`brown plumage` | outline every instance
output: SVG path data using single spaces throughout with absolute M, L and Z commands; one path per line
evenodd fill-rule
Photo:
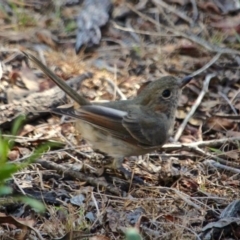
M 160 148 L 168 139 L 174 124 L 175 114 L 178 102 L 181 92 L 181 88 L 189 82 L 191 78 L 179 79 L 172 76 L 167 76 L 146 84 L 136 97 L 130 100 L 126 100 L 98 103 L 93 104 L 69 87 L 63 80 L 59 78 L 48 68 L 32 55 L 24 53 L 34 63 L 68 95 L 79 104 L 79 108 L 61 108 L 53 109 L 50 111 L 58 114 L 67 115 L 76 119 L 76 127 L 81 133 L 83 138 L 89 142 L 95 150 L 100 150 L 115 159 L 111 167 L 115 169 L 122 169 L 122 162 L 124 157 L 128 156 L 145 154 Z

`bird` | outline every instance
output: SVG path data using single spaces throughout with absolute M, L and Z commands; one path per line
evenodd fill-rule
M 34 63 L 71 98 L 77 103 L 77 107 L 59 108 L 49 109 L 52 113 L 69 116 L 76 119 L 75 127 L 80 132 L 83 139 L 90 143 L 93 149 L 103 153 L 112 160 L 110 164 L 105 167 L 121 171 L 126 179 L 130 179 L 131 173 L 122 166 L 123 161 L 125 157 L 143 155 L 151 152 L 160 149 L 163 144 L 166 143 L 173 131 L 175 119 L 175 115 L 182 88 L 193 78 L 190 75 L 182 79 L 171 76 L 165 76 L 153 81 L 146 82 L 139 93 L 134 98 L 127 100 L 120 100 L 105 102 L 91 102 L 84 98 L 82 94 L 77 92 L 70 87 L 60 78 L 54 74 L 51 70 L 35 57 L 31 54 L 23 52 L 26 57 Z

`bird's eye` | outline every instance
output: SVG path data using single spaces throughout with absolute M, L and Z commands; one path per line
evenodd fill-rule
M 172 94 L 171 90 L 167 89 L 165 89 L 162 93 L 162 97 L 166 99 L 169 98 Z

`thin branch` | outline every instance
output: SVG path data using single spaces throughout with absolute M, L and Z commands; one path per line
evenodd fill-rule
M 227 143 L 227 142 L 240 141 L 240 136 L 236 137 L 227 138 L 217 139 L 205 141 L 201 141 L 189 143 L 185 143 L 167 144 L 163 145 L 161 149 L 166 150 L 177 150 L 181 149 L 185 147 L 189 148 L 200 147 L 198 148 L 205 147 L 214 147 Z
M 148 35 L 152 36 L 165 37 L 172 37 L 176 36 L 177 38 L 178 34 L 177 35 L 173 33 L 173 34 L 164 33 L 160 32 L 162 33 L 157 32 L 145 31 L 131 28 L 123 27 L 119 25 L 115 22 L 112 21 L 113 27 L 120 30 L 127 32 L 132 32 L 137 34 Z
M 193 115 L 198 107 L 201 103 L 204 96 L 208 91 L 208 88 L 210 80 L 215 76 L 216 76 L 215 72 L 214 74 L 208 74 L 205 79 L 204 81 L 202 90 L 187 116 L 186 116 L 184 120 L 178 129 L 178 130 L 175 135 L 174 140 L 177 141 L 179 141 L 178 140 L 182 134 L 189 120 Z
M 195 0 L 190 0 L 192 5 L 193 11 L 193 16 L 192 16 L 194 23 L 198 18 L 198 14 L 199 16 L 197 5 Z
M 232 172 L 236 174 L 240 174 L 240 169 L 238 169 L 224 165 L 213 160 L 207 159 L 209 160 L 206 160 L 202 163 L 208 166 L 212 166 L 211 167 L 223 169 L 223 170 Z
M 107 78 L 104 78 L 104 80 L 108 82 L 114 90 L 115 91 L 117 92 L 121 99 L 122 100 L 126 100 L 127 98 L 126 97 L 115 83 L 111 80 Z
M 45 160 L 40 160 L 40 159 L 35 162 L 39 164 L 43 167 L 47 169 L 53 169 L 65 175 L 65 176 L 69 176 L 80 180 L 86 182 L 91 185 L 98 188 L 98 187 L 102 189 L 106 190 L 116 195 L 121 195 L 121 191 L 118 188 L 111 184 L 108 184 L 103 178 L 99 178 L 87 175 L 77 171 L 71 170 L 73 169 L 68 169 L 62 165 L 49 161 Z
M 237 111 L 236 110 L 232 104 L 231 102 L 226 95 L 219 91 L 218 93 L 228 104 L 234 113 L 236 115 L 237 115 Z
M 193 77 L 200 74 L 210 67 L 212 65 L 219 59 L 222 54 L 223 53 L 217 53 L 210 61 L 201 68 L 192 73 L 191 76 Z
M 192 26 L 194 26 L 194 23 L 192 19 L 190 18 L 185 14 L 181 11 L 180 11 L 177 9 L 166 3 L 161 0 L 153 0 L 153 2 L 157 5 L 158 9 L 159 7 L 164 8 L 173 13 L 190 24 Z
M 171 150 L 171 151 L 176 150 L 186 150 L 192 152 L 192 151 L 206 158 L 213 159 L 217 162 L 218 162 L 224 165 L 233 167 L 234 168 L 240 169 L 240 165 L 231 161 L 228 161 L 212 154 L 205 151 L 200 148 L 201 147 L 215 147 L 221 144 L 232 141 L 240 141 L 240 137 L 233 137 L 231 138 L 219 139 L 207 141 L 202 141 L 184 144 L 165 144 L 162 148 L 162 150 L 168 151 Z
M 197 44 L 212 52 L 222 53 L 229 54 L 236 54 L 240 55 L 240 51 L 237 50 L 224 47 L 220 47 L 216 45 L 214 45 L 203 39 L 189 32 L 184 33 L 179 31 L 178 31 L 176 27 L 169 27 L 161 25 L 160 23 L 150 17 L 147 16 L 136 9 L 129 4 L 127 4 L 127 7 L 131 9 L 133 12 L 137 14 L 144 19 L 154 24 L 162 29 L 164 28 L 166 30 L 170 32 L 176 36 L 182 37 L 188 39 Z M 169 17 L 166 19 L 170 26 L 172 24 Z M 159 36 L 162 36 L 161 32 L 160 34 L 159 32 Z

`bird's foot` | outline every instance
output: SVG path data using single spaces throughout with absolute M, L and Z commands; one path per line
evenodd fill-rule
M 139 177 L 135 176 L 131 176 L 133 175 L 131 171 L 129 171 L 122 166 L 122 163 L 123 159 L 111 159 L 111 161 L 109 164 L 109 160 L 108 158 L 108 163 L 104 165 L 104 168 L 107 169 L 107 168 L 116 171 L 120 172 L 123 177 L 127 180 L 133 180 L 135 183 L 143 185 L 144 183 L 143 179 Z

